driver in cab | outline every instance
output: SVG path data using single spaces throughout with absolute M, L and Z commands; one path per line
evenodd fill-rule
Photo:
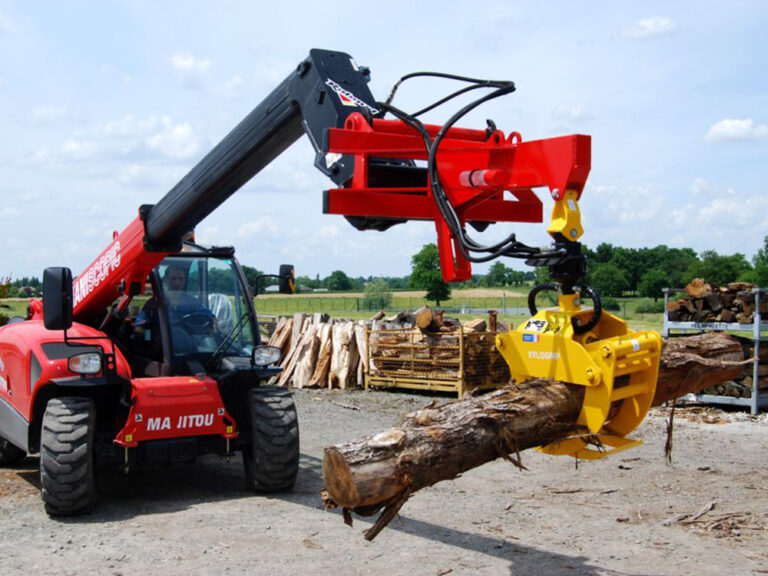
M 213 312 L 201 304 L 201 302 L 187 291 L 187 269 L 184 265 L 177 263 L 170 263 L 163 273 L 163 282 L 169 322 L 172 327 L 180 327 L 190 333 L 210 333 L 216 331 L 216 318 Z M 157 307 L 156 296 L 152 297 L 145 305 L 137 317 L 135 327 L 144 332 L 145 341 L 151 338 L 153 333 L 157 331 Z

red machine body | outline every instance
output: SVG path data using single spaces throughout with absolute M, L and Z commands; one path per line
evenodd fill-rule
M 581 195 L 591 166 L 591 137 L 583 135 L 576 135 L 524 142 L 519 134 L 513 131 L 507 138 L 500 129 L 489 133 L 483 130 L 450 128 L 441 143 L 437 156 L 441 183 L 462 222 L 518 222 L 537 223 L 543 221 L 542 202 L 531 189 L 546 186 L 552 194 L 556 191 L 575 190 Z M 471 279 L 471 264 L 458 248 L 456 241 L 437 208 L 428 181 L 421 187 L 405 188 L 374 187 L 369 184 L 368 168 L 371 156 L 418 160 L 428 159 L 424 141 L 417 131 L 400 121 L 374 119 L 370 124 L 360 113 L 349 116 L 343 129 L 328 129 L 328 147 L 330 152 L 354 155 L 355 163 L 354 177 L 348 186 L 328 191 L 328 212 L 348 216 L 366 216 L 434 220 L 444 280 L 451 282 Z M 442 126 L 426 125 L 433 138 Z
M 231 440 L 238 437 L 234 418 L 227 413 L 220 395 L 217 381 L 207 376 L 139 378 L 131 381 L 131 408 L 126 424 L 116 437 L 114 442 L 126 448 L 133 448 L 144 441 L 206 435 L 217 435 Z

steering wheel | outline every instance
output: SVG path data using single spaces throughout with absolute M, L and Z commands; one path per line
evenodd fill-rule
M 188 332 L 194 334 L 208 334 L 214 332 L 215 322 L 214 316 L 207 312 L 203 311 L 195 311 L 183 315 L 179 318 L 181 326 Z

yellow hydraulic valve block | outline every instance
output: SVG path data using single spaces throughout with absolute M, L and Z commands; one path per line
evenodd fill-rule
M 585 433 L 540 448 L 543 452 L 560 455 L 569 455 L 582 459 L 596 459 L 641 443 L 625 437 L 643 421 L 652 402 L 658 376 L 662 339 L 657 331 L 631 332 L 623 320 L 606 312 L 602 313 L 596 326 L 584 334 L 577 334 L 573 326 L 573 318 L 586 322 L 592 315 L 591 309 L 582 309 L 577 295 L 559 295 L 559 308 L 541 310 L 516 330 L 497 335 L 495 344 L 509 365 L 512 377 L 518 382 L 536 378 L 549 378 L 586 387 L 584 401 L 577 423 Z

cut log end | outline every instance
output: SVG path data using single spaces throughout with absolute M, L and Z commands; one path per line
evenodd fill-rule
M 345 507 L 350 508 L 360 500 L 354 477 L 345 459 L 336 448 L 330 447 L 325 450 L 323 461 L 323 478 L 325 489 L 329 495 L 333 494 L 331 499 L 333 504 Z

